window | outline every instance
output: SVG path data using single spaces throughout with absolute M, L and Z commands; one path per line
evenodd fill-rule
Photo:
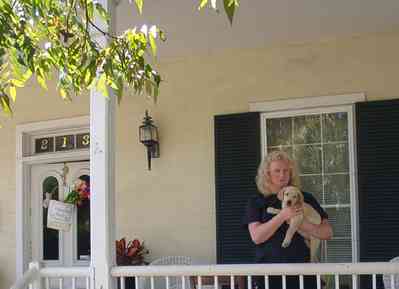
M 43 221 L 42 225 L 43 229 L 43 251 L 42 255 L 44 260 L 59 260 L 60 255 L 59 254 L 59 231 L 47 227 L 47 219 L 48 207 L 44 205 L 42 215 Z M 42 201 L 51 199 L 58 200 L 59 198 L 59 187 L 58 180 L 53 176 L 49 176 L 43 181 L 42 188 L 43 186 L 42 197 Z
M 334 235 L 333 239 L 323 242 L 321 256 L 323 262 L 350 262 L 356 260 L 356 241 L 355 218 L 354 196 L 353 141 L 353 115 L 351 106 L 341 106 L 341 107 L 272 113 L 262 113 L 262 148 L 263 154 L 277 149 L 281 149 L 287 152 L 297 161 L 301 180 L 302 190 L 312 193 L 318 200 L 329 216 L 329 221 L 333 227 Z

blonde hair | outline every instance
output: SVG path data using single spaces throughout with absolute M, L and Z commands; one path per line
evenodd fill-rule
M 270 189 L 270 177 L 269 173 L 270 167 L 271 162 L 279 160 L 286 161 L 288 162 L 290 171 L 290 178 L 288 186 L 293 186 L 300 187 L 300 182 L 297 168 L 296 163 L 286 152 L 279 150 L 275 150 L 275 151 L 268 153 L 263 159 L 258 168 L 256 179 L 257 188 L 263 195 L 268 196 L 274 193 Z

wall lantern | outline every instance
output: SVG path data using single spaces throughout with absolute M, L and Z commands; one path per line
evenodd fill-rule
M 147 148 L 148 170 L 151 170 L 151 158 L 156 158 L 160 157 L 159 148 L 158 129 L 153 123 L 152 117 L 148 115 L 148 111 L 146 109 L 145 116 L 143 122 L 143 123 L 139 128 L 139 136 L 140 142 L 144 144 Z

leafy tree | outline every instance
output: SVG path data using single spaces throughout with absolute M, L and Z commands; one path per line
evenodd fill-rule
M 135 27 L 125 31 L 120 35 L 115 35 L 109 32 L 109 26 L 110 16 L 102 5 L 93 0 L 0 0 L 0 107 L 3 113 L 10 115 L 17 96 L 17 88 L 24 87 L 30 78 L 35 77 L 38 83 L 43 89 L 47 89 L 47 83 L 52 77 L 57 76 L 57 89 L 63 99 L 68 100 L 83 91 L 94 87 L 108 97 L 108 87 L 113 89 L 120 100 L 125 86 L 133 88 L 135 92 L 140 94 L 144 92 L 152 97 L 157 98 L 162 77 L 153 67 L 151 56 L 156 56 L 158 40 L 165 40 L 164 32 L 156 26 L 148 27 L 144 25 L 140 28 Z M 224 9 L 230 22 L 232 23 L 235 10 L 239 4 L 239 0 L 223 0 Z M 200 0 L 198 8 L 202 9 L 208 6 L 217 11 L 217 0 Z M 134 0 L 135 6 L 139 13 L 142 13 L 144 0 Z M 100 43 L 96 34 L 100 33 L 107 39 L 106 43 Z

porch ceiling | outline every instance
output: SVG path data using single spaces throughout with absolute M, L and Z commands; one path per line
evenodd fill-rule
M 198 0 L 146 0 L 144 6 L 144 13 L 143 17 L 138 17 L 133 8 L 129 5 L 127 0 L 122 0 L 117 9 L 117 28 L 121 30 L 133 25 L 145 23 L 160 24 L 167 31 L 168 43 L 161 50 L 161 54 L 174 56 L 196 52 L 202 53 L 225 48 L 239 48 L 243 47 L 256 48 L 278 42 L 308 41 L 317 39 L 388 30 L 399 26 L 399 0 L 385 0 L 381 1 L 371 0 L 294 0 L 241 0 L 241 5 L 235 18 L 235 22 L 231 30 L 226 18 L 211 11 L 198 12 L 196 8 Z M 222 6 L 222 1 L 217 2 Z

